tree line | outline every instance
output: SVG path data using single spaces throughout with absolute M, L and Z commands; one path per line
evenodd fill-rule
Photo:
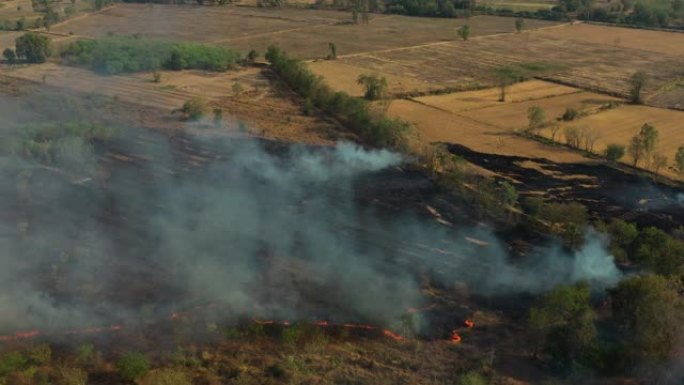
M 347 93 L 332 90 L 324 81 L 322 77 L 314 75 L 302 62 L 290 57 L 276 46 L 269 46 L 265 58 L 271 65 L 272 70 L 291 88 L 305 99 L 304 104 L 319 109 L 328 114 L 337 118 L 356 133 L 362 140 L 371 145 L 391 148 L 401 151 L 408 151 L 411 143 L 411 138 L 414 133 L 410 124 L 401 120 L 389 118 L 382 112 L 373 111 L 369 103 L 365 100 L 349 96 Z M 378 93 L 383 91 L 387 83 L 377 77 L 369 76 L 360 78 L 359 83 L 368 83 L 366 96 L 370 98 L 376 98 Z

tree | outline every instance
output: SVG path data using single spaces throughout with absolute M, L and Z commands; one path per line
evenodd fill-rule
M 552 134 L 551 139 L 553 141 L 555 141 L 556 136 L 561 127 L 559 124 L 552 124 L 550 129 Z
M 150 365 L 146 356 L 140 353 L 128 353 L 121 357 L 118 361 L 116 365 L 120 375 L 125 381 L 133 381 L 145 375 L 149 370 Z
M 622 348 L 630 362 L 657 362 L 667 359 L 674 345 L 681 334 L 684 323 L 684 303 L 678 292 L 679 285 L 662 276 L 657 275 L 634 276 L 621 282 L 611 293 L 613 314 L 612 321 L 621 334 Z
M 593 152 L 595 142 L 599 139 L 601 135 L 600 131 L 597 130 L 590 127 L 582 127 L 581 133 L 584 143 L 584 150 L 589 152 Z
M 667 158 L 665 155 L 658 153 L 654 153 L 652 157 L 652 164 L 653 170 L 656 175 L 659 175 L 659 171 L 663 168 L 667 166 Z
M 386 79 L 383 77 L 381 78 L 376 75 L 368 75 L 362 74 L 357 78 L 357 83 L 364 86 L 365 88 L 364 98 L 371 100 L 377 100 L 385 97 L 387 90 L 388 85 Z
M 652 227 L 648 227 L 640 232 L 634 242 L 630 245 L 630 249 L 628 254 L 631 262 L 638 264 L 659 274 L 668 276 L 681 274 L 684 263 L 684 243 L 678 241 L 662 230 Z
M 582 139 L 582 135 L 580 131 L 577 127 L 566 127 L 564 130 L 565 139 L 568 146 L 576 148 L 580 148 L 580 146 Z
M 15 44 L 17 57 L 25 59 L 29 63 L 44 63 L 52 54 L 52 44 L 50 38 L 31 32 L 29 32 L 17 38 Z
M 584 283 L 571 286 L 560 286 L 554 289 L 543 297 L 538 305 L 532 308 L 529 315 L 528 336 L 535 349 L 535 356 L 542 354 L 550 359 L 552 363 L 561 368 L 569 368 L 587 361 L 589 353 L 596 343 L 597 333 L 594 323 L 596 314 L 591 306 L 589 285 Z
M 631 139 L 628 151 L 633 160 L 633 165 L 636 167 L 639 161 L 644 157 L 649 158 L 656 146 L 659 138 L 659 134 L 656 128 L 647 123 L 645 123 L 641 128 L 638 134 L 637 134 Z
M 637 104 L 641 104 L 643 102 L 642 97 L 642 91 L 646 83 L 647 79 L 647 75 L 642 71 L 638 71 L 632 75 L 629 81 L 630 88 L 629 93 L 630 98 L 630 102 Z
M 51 7 L 49 8 L 48 8 L 43 18 L 42 23 L 43 21 L 43 26 L 49 31 L 51 26 L 58 22 L 60 18 L 58 13 Z
M 457 32 L 460 38 L 461 36 L 462 40 L 467 41 L 470 35 L 471 29 L 470 31 L 470 26 L 466 24 L 459 28 Z
M 522 18 L 516 18 L 515 23 L 515 28 L 518 33 L 519 33 L 523 30 L 524 26 L 524 19 Z
M 675 157 L 675 167 L 680 173 L 684 173 L 684 146 L 680 146 L 677 151 Z
M 544 109 L 538 106 L 530 106 L 527 111 L 528 121 L 528 131 L 534 133 L 538 131 L 538 130 L 542 128 L 545 122 L 545 113 Z
M 337 60 L 336 50 L 336 46 L 333 42 L 329 42 L 329 51 L 330 49 L 329 59 L 335 60 L 336 58 Z
M 500 93 L 499 102 L 505 102 L 506 98 L 506 91 L 509 86 L 514 83 L 521 80 L 523 77 L 522 73 L 515 68 L 511 66 L 504 66 L 494 70 L 493 74 L 496 79 L 500 89 Z
M 16 55 L 15 51 L 10 48 L 6 48 L 3 52 L 3 57 L 7 60 L 8 64 L 12 65 L 16 63 Z
M 609 144 L 606 149 L 605 151 L 605 155 L 606 159 L 612 162 L 616 162 L 624 156 L 625 152 L 625 148 L 623 145 L 615 144 Z

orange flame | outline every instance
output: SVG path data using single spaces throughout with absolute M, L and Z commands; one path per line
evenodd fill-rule
M 470 328 L 474 327 L 474 322 L 472 320 L 468 319 L 467 318 L 464 322 L 464 326 L 468 328 Z
M 461 337 L 458 332 L 454 330 L 455 331 L 452 331 L 450 340 L 451 340 L 452 343 L 460 343 L 461 341 Z

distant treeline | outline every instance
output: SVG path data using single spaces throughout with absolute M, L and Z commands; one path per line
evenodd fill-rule
M 334 91 L 324 82 L 323 78 L 314 74 L 300 61 L 288 57 L 286 53 L 274 46 L 270 46 L 265 57 L 271 64 L 273 69 L 287 85 L 305 99 L 305 109 L 315 107 L 337 118 L 358 135 L 367 143 L 375 146 L 388 147 L 402 151 L 409 150 L 411 127 L 407 122 L 396 119 L 387 118 L 384 113 L 374 113 L 367 101 L 350 96 L 344 92 Z
M 639 27 L 668 27 L 673 20 L 684 18 L 684 0 L 676 0 L 669 2 L 624 0 L 612 3 L 610 7 L 602 6 L 595 6 L 594 0 L 561 0 L 558 5 L 548 10 L 544 9 L 533 11 L 518 11 L 502 8 L 494 8 L 479 4 L 474 0 L 386 0 L 383 7 L 368 7 L 367 10 L 415 16 L 440 17 L 462 17 L 480 14 L 532 18 L 558 21 L 575 19 L 621 24 Z
M 67 64 L 87 66 L 97 72 L 109 74 L 127 73 L 163 69 L 179 70 L 186 69 L 200 69 L 212 71 L 225 71 L 235 68 L 241 60 L 241 55 L 232 49 L 193 43 L 174 43 L 133 36 L 117 36 L 94 40 L 84 40 L 73 42 L 62 51 L 61 56 Z

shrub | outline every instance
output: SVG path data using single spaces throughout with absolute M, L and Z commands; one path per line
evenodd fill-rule
M 194 97 L 184 103 L 181 110 L 189 120 L 197 120 L 202 118 L 206 112 L 207 106 L 206 101 L 203 99 L 198 97 Z
M 151 371 L 141 378 L 138 382 L 141 385 L 191 385 L 192 383 L 189 376 L 185 371 L 176 369 L 157 369 Z
M 475 371 L 470 371 L 458 377 L 458 385 L 487 385 L 490 383 L 484 376 L 479 373 Z
M 28 364 L 28 360 L 25 356 L 18 352 L 9 352 L 0 357 L 0 377 L 3 377 L 15 371 L 24 368 Z
M 153 77 L 153 82 L 156 83 L 160 83 L 162 78 L 162 76 L 160 72 L 155 70 L 152 75 Z
M 625 146 L 617 144 L 609 144 L 606 149 L 605 151 L 605 155 L 606 159 L 612 162 L 616 162 L 624 156 L 625 152 Z
M 7 60 L 8 64 L 12 65 L 16 63 L 16 54 L 14 50 L 10 48 L 6 48 L 3 52 L 3 57 Z
M 85 370 L 78 368 L 70 368 L 66 367 L 64 368 L 60 368 L 59 373 L 62 383 L 66 385 L 88 385 L 88 374 Z
M 87 66 L 95 71 L 108 74 L 113 74 L 144 71 L 152 71 L 164 68 L 173 70 L 194 69 L 200 69 L 212 71 L 224 71 L 235 68 L 240 59 L 240 55 L 231 49 L 192 43 L 176 43 L 133 36 L 111 36 L 98 40 L 78 41 L 70 44 L 63 50 L 61 55 L 66 64 Z
M 575 108 L 568 107 L 565 111 L 561 118 L 563 121 L 571 121 L 577 118 L 578 114 L 578 112 Z
M 45 365 L 50 363 L 52 354 L 52 351 L 49 345 L 45 344 L 41 344 L 31 348 L 28 352 L 28 356 L 30 360 L 33 364 L 40 365 Z
M 136 352 L 126 354 L 119 359 L 116 365 L 120 375 L 125 380 L 132 381 L 145 375 L 149 370 L 149 362 L 145 355 Z

